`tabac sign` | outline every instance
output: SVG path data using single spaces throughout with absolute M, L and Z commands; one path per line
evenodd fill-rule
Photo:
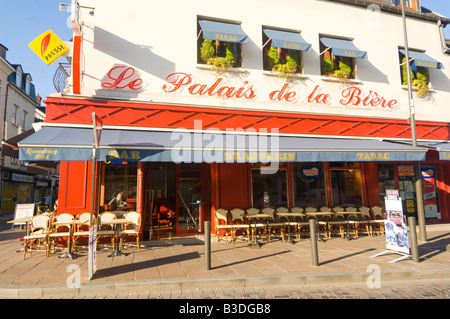
M 65 53 L 69 48 L 65 45 L 63 41 L 58 38 L 50 29 L 37 37 L 29 44 L 29 47 L 48 65 L 52 63 Z

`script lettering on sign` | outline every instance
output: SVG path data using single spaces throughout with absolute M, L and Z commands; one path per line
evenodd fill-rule
M 214 83 L 210 85 L 199 83 L 192 84 L 193 80 L 192 76 L 189 74 L 180 72 L 176 72 L 167 76 L 166 81 L 169 83 L 162 86 L 163 91 L 167 93 L 173 93 L 178 92 L 185 88 L 186 88 L 191 95 L 206 96 L 212 96 L 224 98 L 249 99 L 253 99 L 256 98 L 256 94 L 253 88 L 253 85 L 246 81 L 239 87 L 226 85 L 224 78 L 218 77 Z
M 121 89 L 128 88 L 134 91 L 138 90 L 142 88 L 143 81 L 136 72 L 134 68 L 121 65 L 116 65 L 109 70 L 107 74 L 105 79 L 102 80 L 101 87 L 106 88 Z

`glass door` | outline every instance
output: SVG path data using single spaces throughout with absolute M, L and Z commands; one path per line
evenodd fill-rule
M 423 192 L 425 218 L 430 219 L 441 219 L 439 208 L 438 188 L 436 183 L 437 179 L 436 172 L 436 167 L 433 165 L 421 165 L 421 176 Z
M 330 169 L 331 180 L 332 200 L 333 206 L 344 206 L 342 207 L 351 206 L 361 206 L 363 202 L 363 196 L 361 174 L 361 169 Z
M 197 232 L 201 226 L 199 224 L 200 220 L 200 206 L 202 202 L 201 193 L 202 195 L 202 185 L 201 180 L 202 164 L 187 164 L 183 163 L 179 165 L 177 198 L 178 202 L 177 227 L 177 232 Z

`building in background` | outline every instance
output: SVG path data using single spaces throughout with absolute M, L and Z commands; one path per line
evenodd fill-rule
M 148 229 L 162 223 L 173 225 L 177 233 L 196 231 L 202 220 L 213 220 L 216 208 L 280 207 L 381 206 L 387 189 L 399 189 L 406 213 L 416 215 L 416 202 L 412 171 L 414 160 L 421 160 L 427 222 L 450 221 L 450 154 L 448 144 L 450 133 L 450 60 L 442 29 L 450 20 L 421 7 L 419 1 L 407 1 L 407 19 L 418 138 L 423 148 L 411 147 L 405 56 L 401 11 L 396 1 L 316 0 L 266 2 L 229 0 L 225 5 L 217 6 L 206 0 L 159 2 L 156 10 L 151 1 L 135 1 L 132 5 L 101 0 L 78 1 L 80 6 L 95 8 L 93 15 L 81 7 L 73 19 L 74 33 L 70 70 L 66 88 L 45 98 L 47 108 L 46 119 L 39 131 L 19 144 L 24 160 L 41 159 L 61 161 L 59 197 L 60 209 L 75 214 L 90 210 L 90 194 L 93 186 L 99 201 L 94 209 L 98 212 L 110 209 L 107 204 L 119 190 L 143 217 L 142 235 L 146 238 Z M 103 123 L 95 185 L 91 185 L 92 112 L 101 117 Z M 199 216 L 193 224 L 190 214 Z M 268 175 L 266 168 L 277 168 Z
M 38 109 L 41 101 L 36 94 L 31 75 L 25 72 L 20 64 L 10 64 L 7 59 L 6 54 L 7 49 L 1 44 L 1 61 L 9 72 L 6 78 L 0 77 L 0 103 L 2 134 L 1 199 L 1 213 L 14 213 L 16 203 L 31 203 L 41 201 L 44 195 L 52 190 L 52 181 L 49 176 L 56 173 L 56 163 L 43 163 L 19 161 L 17 142 L 35 132 L 32 126 L 35 121 L 42 121 L 45 117 L 45 113 Z

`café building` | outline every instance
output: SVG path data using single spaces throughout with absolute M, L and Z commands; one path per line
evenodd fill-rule
M 91 210 L 91 189 L 95 192 L 94 211 L 98 213 L 109 209 L 108 202 L 121 190 L 130 208 L 142 216 L 141 236 L 146 240 L 151 229 L 168 227 L 175 234 L 203 231 L 203 220 L 213 220 L 215 209 L 278 207 L 382 206 L 386 190 L 399 189 L 407 214 L 417 214 L 413 161 L 420 161 L 426 222 L 450 222 L 450 107 L 450 60 L 442 29 L 450 20 L 420 7 L 419 1 L 408 1 L 407 17 L 411 71 L 414 80 L 414 102 L 418 147 L 412 146 L 405 54 L 401 10 L 394 2 L 388 5 L 369 1 L 281 1 L 282 14 L 270 3 L 253 0 L 243 2 L 232 0 L 219 7 L 203 0 L 160 2 L 156 8 L 147 1 L 135 1 L 135 5 L 113 4 L 105 0 L 84 1 L 78 5 L 96 7 L 93 17 L 80 7 L 78 17 L 73 17 L 74 33 L 71 52 L 71 73 L 64 90 L 46 97 L 46 119 L 37 132 L 19 143 L 21 160 L 60 160 L 59 210 L 76 214 Z M 93 114 L 103 123 L 96 158 L 93 162 Z

